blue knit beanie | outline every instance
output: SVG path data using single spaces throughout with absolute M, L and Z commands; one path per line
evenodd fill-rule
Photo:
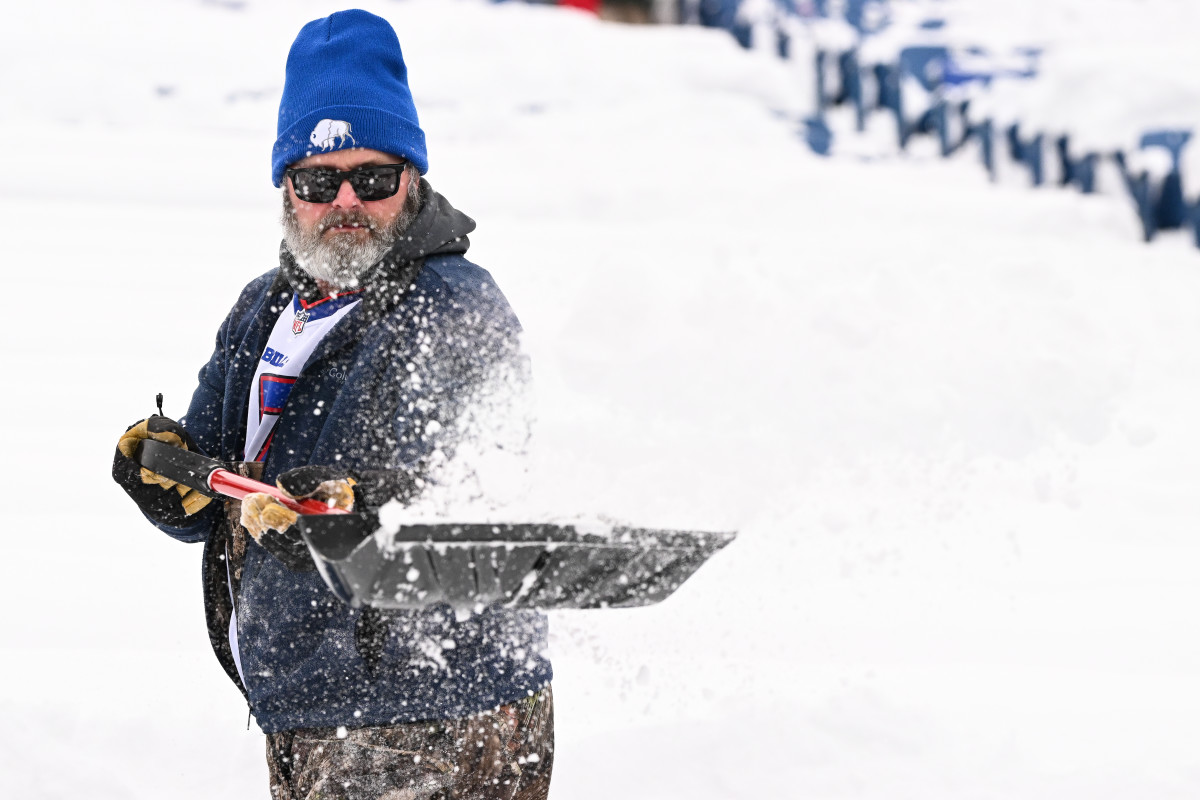
M 369 148 L 401 156 L 417 167 L 422 175 L 429 169 L 425 141 L 407 80 L 407 71 L 396 34 L 387 20 L 362 10 L 346 10 L 305 24 L 292 46 L 287 60 L 285 85 L 278 114 L 278 135 L 272 154 L 272 182 L 281 187 L 285 168 L 309 155 L 348 148 Z

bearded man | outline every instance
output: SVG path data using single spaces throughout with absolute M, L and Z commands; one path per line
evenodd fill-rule
M 363 11 L 346 11 L 306 24 L 291 48 L 272 161 L 274 184 L 283 189 L 283 239 L 279 266 L 248 284 L 218 331 L 214 353 L 202 370 L 187 413 L 178 423 L 158 415 L 139 422 L 120 437 L 112 474 L 157 527 L 182 542 L 203 542 L 203 588 L 210 638 L 220 661 L 266 734 L 272 797 L 276 800 L 335 798 L 546 798 L 553 760 L 553 722 L 544 615 L 491 609 L 461 620 L 445 605 L 414 611 L 355 610 L 340 604 L 322 582 L 286 508 L 265 494 L 222 505 L 141 469 L 131 458 L 138 440 L 149 437 L 203 452 L 299 497 L 316 496 L 349 508 L 411 501 L 438 480 L 438 466 L 453 462 L 462 420 L 497 381 L 510 381 L 526 372 L 518 346 L 519 323 L 488 273 L 464 258 L 475 224 L 424 181 L 428 160 L 397 36 L 385 20 Z

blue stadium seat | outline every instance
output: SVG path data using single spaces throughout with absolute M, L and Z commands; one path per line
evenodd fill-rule
M 1124 151 L 1117 151 L 1113 157 L 1120 170 L 1127 189 L 1134 203 L 1143 231 L 1143 237 L 1146 242 L 1152 241 L 1158 230 L 1156 218 L 1153 210 L 1154 206 L 1153 195 L 1149 175 L 1145 170 L 1135 172 L 1129 164 L 1128 159 Z
M 741 0 L 700 0 L 698 11 L 699 15 L 699 23 L 703 26 L 723 29 L 729 31 L 742 47 L 749 48 L 752 43 L 752 32 L 750 27 L 739 18 L 738 11 Z
M 865 130 L 866 105 L 857 49 L 851 49 L 840 53 L 818 50 L 815 55 L 816 101 L 818 113 L 823 113 L 831 107 L 848 103 L 854 106 L 856 114 L 856 126 L 859 131 Z M 836 68 L 837 80 L 837 88 L 833 94 L 828 91 L 830 70 Z M 836 64 L 831 63 L 836 57 Z
M 1044 184 L 1044 134 L 1039 133 L 1029 139 L 1023 138 L 1019 122 L 1009 126 L 1006 132 L 1006 136 L 1009 147 L 1009 156 L 1014 162 L 1022 164 L 1028 168 L 1032 185 L 1038 187 Z
M 1182 228 L 1189 220 L 1189 213 L 1183 193 L 1181 162 L 1182 152 L 1192 138 L 1192 131 L 1184 129 L 1147 131 L 1142 137 L 1139 146 L 1143 150 L 1153 147 L 1160 147 L 1166 149 L 1172 159 L 1172 169 L 1153 190 L 1154 207 L 1153 212 L 1158 230 Z
M 980 141 L 982 161 L 991 178 L 995 177 L 993 126 L 991 120 L 971 123 L 968 112 L 971 104 L 969 88 L 973 86 L 989 87 L 999 74 L 989 66 L 991 61 L 988 51 L 977 47 L 968 47 L 952 52 L 946 63 L 942 81 L 947 90 L 959 90 L 955 101 L 948 100 L 939 132 L 943 156 L 951 156 L 974 138 Z M 956 140 L 951 140 L 949 130 L 949 117 L 957 119 L 961 124 L 962 132 Z
M 990 179 L 994 181 L 996 177 L 994 143 L 995 139 L 994 124 L 991 119 L 987 119 L 970 127 L 968 135 L 978 138 L 980 142 L 981 159 L 985 169 L 988 173 Z
M 841 82 L 841 92 L 837 101 L 853 104 L 856 114 L 856 126 L 858 131 L 865 131 L 866 108 L 857 50 L 849 50 L 840 55 L 838 63 Z
M 1060 186 L 1075 186 L 1084 194 L 1091 194 L 1095 192 L 1096 184 L 1096 171 L 1099 161 L 1099 154 L 1095 152 L 1088 152 L 1081 155 L 1075 155 L 1071 146 L 1070 135 L 1062 135 L 1054 142 L 1060 165 Z
M 934 91 L 943 84 L 949 59 L 949 49 L 944 46 L 915 46 L 905 48 L 900 52 L 899 63 L 901 73 L 915 77 L 927 91 Z
M 901 149 L 905 149 L 912 135 L 920 133 L 934 133 L 944 127 L 944 102 L 939 99 L 929 108 L 910 120 L 905 105 L 903 94 L 903 82 L 905 77 L 913 77 L 927 92 L 936 92 L 942 86 L 950 51 L 945 46 L 916 46 L 901 49 L 897 65 L 884 71 L 881 82 L 880 97 L 881 103 L 886 102 L 896 119 L 899 144 Z
M 863 35 L 869 35 L 877 33 L 888 25 L 890 21 L 888 0 L 844 0 L 843 14 L 846 21 Z M 829 4 L 823 4 L 827 10 Z
M 1184 129 L 1160 129 L 1146 132 L 1139 141 L 1139 149 L 1164 148 L 1172 161 L 1166 175 L 1154 176 L 1147 170 L 1133 167 L 1127 154 L 1120 150 L 1114 156 L 1141 223 L 1145 241 L 1152 241 L 1160 230 L 1179 229 L 1190 225 L 1200 238 L 1198 208 L 1184 197 L 1182 180 L 1181 157 L 1192 136 L 1192 131 Z

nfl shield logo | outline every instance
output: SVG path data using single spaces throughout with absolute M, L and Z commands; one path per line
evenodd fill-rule
M 302 332 L 305 324 L 311 316 L 306 309 L 299 309 L 296 313 L 292 328 L 292 332 L 297 335 Z

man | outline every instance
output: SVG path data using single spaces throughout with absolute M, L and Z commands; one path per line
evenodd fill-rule
M 398 41 L 387 21 L 363 11 L 344 11 L 305 25 L 290 51 L 272 163 L 274 184 L 283 188 L 283 240 L 278 267 L 248 284 L 217 333 L 216 346 L 181 424 L 157 415 L 130 427 L 119 443 L 112 473 L 153 523 L 177 540 L 204 543 L 204 597 L 212 647 L 266 734 L 272 796 L 276 800 L 331 798 L 546 798 L 553 760 L 553 720 L 545 619 L 541 614 L 488 609 L 462 621 L 445 605 L 406 613 L 351 609 L 339 603 L 320 579 L 286 508 L 264 494 L 223 505 L 138 467 L 131 459 L 138 440 L 147 437 L 202 451 L 298 496 L 315 496 L 351 509 L 412 500 L 436 483 L 494 385 L 510 383 L 524 373 L 516 318 L 488 273 L 463 258 L 474 223 L 421 179 L 429 164 Z

